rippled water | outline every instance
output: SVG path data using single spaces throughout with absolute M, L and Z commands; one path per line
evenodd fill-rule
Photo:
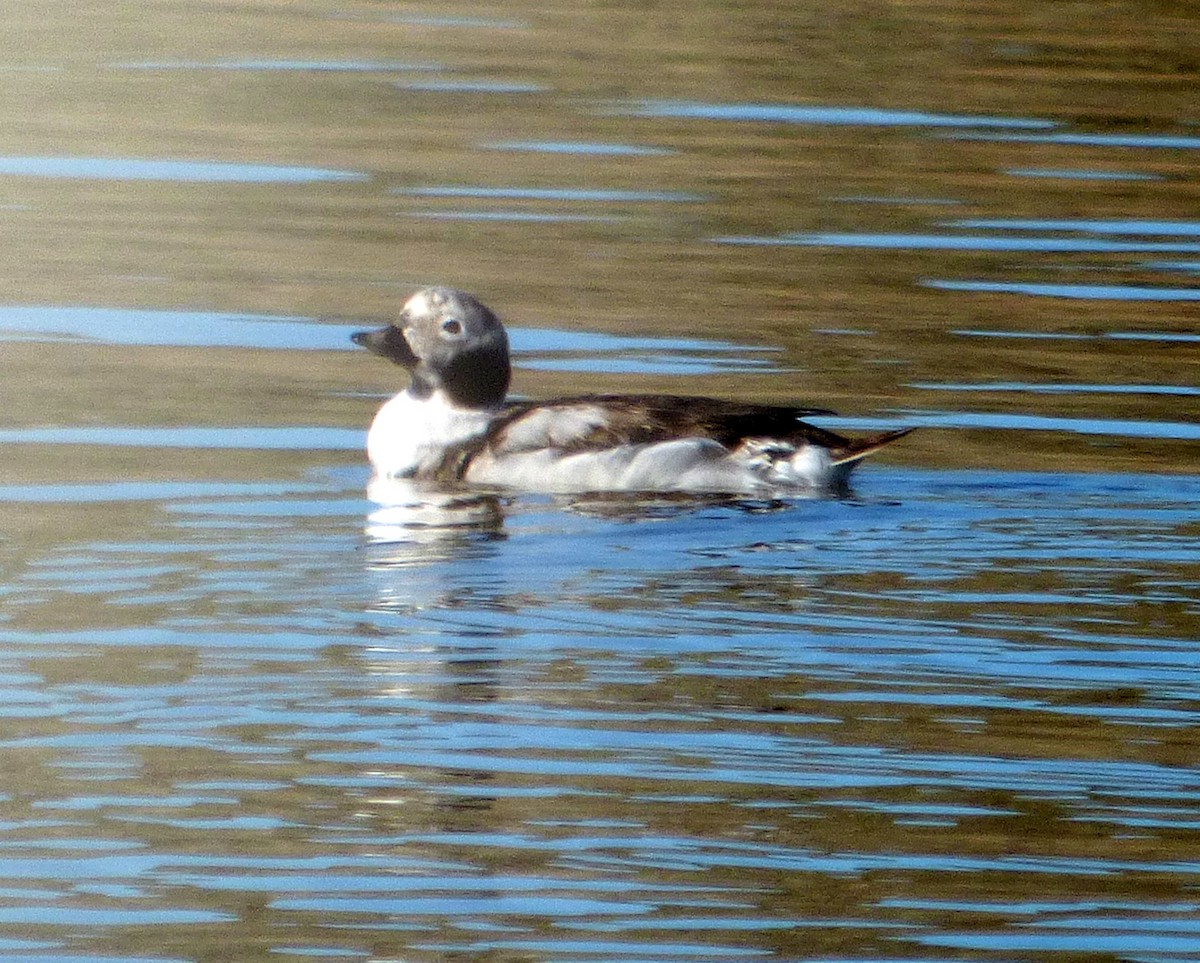
M 1200 559 L 1196 189 L 1195 24 L 1168 6 L 1047 5 L 1035 21 L 1005 5 L 782 8 L 778 4 L 400 6 L 319 1 L 293 5 L 12 7 L 0 45 L 0 225 L 6 244 L 0 356 L 0 960 L 156 963 L 229 960 L 1126 960 L 1150 963 L 1200 958 Z M 861 470 L 848 497 L 761 501 L 474 495 L 370 481 L 362 449 L 367 423 L 398 373 L 350 345 L 348 333 L 386 318 L 413 287 L 434 280 L 475 290 L 510 323 L 519 394 L 661 390 L 832 406 L 836 429 L 922 428 Z

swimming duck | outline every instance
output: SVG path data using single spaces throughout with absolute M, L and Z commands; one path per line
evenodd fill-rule
M 411 296 L 392 325 L 352 335 L 357 344 L 409 370 L 411 384 L 381 407 L 368 432 L 367 451 L 376 476 L 539 492 L 693 492 L 759 496 L 842 486 L 860 460 L 909 433 L 910 428 L 852 440 L 803 422 L 802 417 L 833 413 L 817 408 L 747 404 L 708 398 L 659 395 L 584 395 L 544 401 L 506 401 L 511 372 L 507 335 L 499 318 L 473 295 L 447 287 L 428 287 Z

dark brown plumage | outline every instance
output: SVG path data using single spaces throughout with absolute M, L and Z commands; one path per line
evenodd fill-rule
M 474 454 L 491 448 L 514 452 L 524 448 L 513 440 L 511 429 L 533 412 L 540 414 L 561 410 L 596 407 L 604 411 L 605 419 L 583 432 L 567 437 L 559 447 L 564 454 L 600 450 L 626 444 L 647 444 L 689 437 L 708 438 L 733 452 L 749 440 L 778 444 L 781 455 L 790 454 L 807 443 L 829 448 L 834 465 L 854 462 L 909 434 L 914 429 L 902 429 L 853 440 L 799 420 L 806 417 L 836 414 L 828 409 L 743 403 L 700 396 L 593 394 L 539 401 L 510 402 L 492 422 L 485 436 L 455 460 L 459 474 L 464 473 Z

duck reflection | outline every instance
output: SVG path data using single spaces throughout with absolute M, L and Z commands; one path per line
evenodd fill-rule
M 730 634 L 769 623 L 785 626 L 807 596 L 807 584 L 791 572 L 775 574 L 740 564 L 740 553 L 769 533 L 796 538 L 785 522 L 797 501 L 698 495 L 611 493 L 566 496 L 491 493 L 378 477 L 367 486 L 373 506 L 366 520 L 372 601 L 363 629 L 372 639 L 360 659 L 395 721 L 377 730 L 378 747 L 364 758 L 361 778 L 395 780 L 360 811 L 375 823 L 380 838 L 421 830 L 458 833 L 490 832 L 523 820 L 542 795 L 541 781 L 567 761 L 579 770 L 564 790 L 596 799 L 595 820 L 608 818 L 605 749 L 577 750 L 570 732 L 586 729 L 596 683 L 610 661 L 638 660 L 647 648 L 666 660 L 654 672 L 661 675 L 677 652 L 726 652 Z M 781 523 L 758 524 L 759 516 L 777 516 Z M 530 704 L 530 686 L 541 694 Z
M 480 545 L 507 537 L 504 530 L 506 515 L 518 496 L 485 491 L 454 488 L 402 478 L 374 476 L 367 486 L 367 496 L 376 505 L 366 518 L 365 532 L 372 545 L 372 560 L 381 565 L 433 563 L 459 557 Z M 787 509 L 799 500 L 819 497 L 807 491 L 787 498 L 752 498 L 717 494 L 600 492 L 581 494 L 543 496 L 555 509 L 578 515 L 618 522 L 637 522 L 667 519 L 711 509 L 727 509 L 749 514 L 771 513 Z M 852 493 L 847 489 L 836 494 L 848 498 Z
M 374 611 L 402 617 L 376 626 L 378 642 L 364 658 L 367 670 L 379 680 L 379 693 L 394 702 L 399 710 L 415 704 L 438 706 L 444 713 L 473 713 L 502 699 L 504 662 L 487 632 L 455 621 L 442 625 L 443 614 L 468 611 L 505 592 L 496 557 L 498 542 L 504 540 L 505 502 L 498 496 L 378 475 L 369 481 L 366 494 L 374 504 L 365 521 L 368 572 L 375 583 Z M 490 812 L 496 800 L 490 790 L 496 774 L 476 764 L 460 745 L 433 740 L 428 745 L 394 744 L 394 765 L 372 773 L 375 779 L 389 773 L 398 779 L 394 795 L 379 793 L 371 811 L 380 833 L 411 830 L 411 807 L 395 805 L 423 800 L 429 809 L 421 828 L 454 833 L 479 829 L 466 816 Z
M 498 544 L 508 538 L 505 532 L 506 500 L 494 493 L 470 491 L 403 479 L 378 476 L 369 481 L 367 493 L 374 506 L 366 517 L 364 529 L 367 537 L 366 569 L 375 586 L 374 610 L 406 614 L 455 611 L 479 605 L 489 608 L 505 595 L 509 579 L 496 559 Z
M 366 518 L 365 533 L 376 549 L 373 555 L 380 563 L 425 562 L 442 560 L 457 555 L 461 548 L 502 535 L 504 515 L 500 497 L 491 493 L 451 489 L 401 478 L 374 476 L 367 486 L 367 496 L 375 505 Z

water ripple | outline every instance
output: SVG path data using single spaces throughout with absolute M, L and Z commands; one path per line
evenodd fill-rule
M 825 125 L 1007 128 L 1048 129 L 1058 126 L 1054 121 L 1035 119 L 942 114 L 874 108 L 752 103 L 713 103 L 663 100 L 647 100 L 632 104 L 627 111 L 636 116 L 731 121 L 743 121 Z
M 1008 231 L 1012 230 L 1027 231 L 1083 232 L 1087 233 L 1166 236 L 1200 236 L 1200 221 L 1163 221 L 1147 219 L 1106 220 L 1072 219 L 1027 219 L 1019 218 L 993 219 L 964 219 L 950 222 L 947 226 L 975 229 Z
M 1008 168 L 1001 172 L 1010 176 L 1030 178 L 1076 180 L 1113 181 L 1156 181 L 1164 179 L 1158 175 L 1121 171 L 1085 169 L 1043 168 Z
M 1012 339 L 1081 341 L 1106 339 L 1136 341 L 1154 341 L 1188 343 L 1200 343 L 1200 334 L 1180 332 L 1130 331 L 1115 331 L 1098 333 L 1035 331 L 1013 331 L 978 329 L 954 329 L 949 333 L 961 336 Z
M 1183 135 L 1088 133 L 1056 132 L 1040 134 L 953 132 L 938 135 L 948 139 L 1049 144 L 1072 146 L 1089 146 L 1143 149 L 1200 149 L 1200 137 Z
M 539 93 L 549 89 L 542 85 L 530 82 L 477 79 L 472 80 L 447 78 L 441 79 L 402 81 L 395 81 L 393 85 L 400 89 L 424 92 L 463 93 L 510 94 Z
M 887 430 L 904 427 L 1007 430 L 1012 431 L 1055 431 L 1086 435 L 1109 435 L 1118 437 L 1187 440 L 1200 439 L 1200 423 L 1178 422 L 1162 422 L 1089 417 L 1081 418 L 999 412 L 909 410 L 897 418 L 873 419 L 822 416 L 805 419 L 815 423 L 853 430 Z
M 943 383 L 914 382 L 907 386 L 923 390 L 977 392 L 1012 392 L 1038 394 L 1100 394 L 1135 395 L 1200 396 L 1200 387 L 1144 384 L 1140 385 L 1106 384 L 1045 384 L 1017 382 Z
M 365 446 L 365 430 L 318 427 L 289 426 L 275 427 L 249 424 L 241 427 L 84 427 L 0 429 L 0 444 L 58 444 L 169 448 L 201 448 L 235 450 L 359 450 Z
M 367 323 L 348 325 L 307 318 L 209 312 L 84 307 L 0 306 L 0 341 L 74 339 L 95 343 L 152 346 L 244 348 L 287 350 L 358 351 L 349 337 Z M 530 369 L 651 374 L 680 374 L 779 369 L 772 361 L 777 349 L 691 338 L 621 336 L 575 330 L 508 328 L 516 365 Z
M 1176 242 L 1121 241 L 1085 238 L 1037 237 L 1002 237 L 977 235 L 886 233 L 819 233 L 788 233 L 774 236 L 736 235 L 717 236 L 711 239 L 716 243 L 749 246 L 821 246 L 851 248 L 872 248 L 906 250 L 947 250 L 993 252 L 1108 253 L 1200 253 L 1200 243 Z
M 574 188 L 500 188 L 457 186 L 442 186 L 438 187 L 419 187 L 395 189 L 394 194 L 423 197 L 457 197 L 487 199 L 493 198 L 511 200 L 540 200 L 574 202 L 701 202 L 709 199 L 706 195 L 677 191 L 644 191 Z
M 498 141 L 480 144 L 483 149 L 524 152 L 609 157 L 648 156 L 663 156 L 673 154 L 673 150 L 657 147 L 617 143 L 570 141 Z
M 188 183 L 294 183 L 339 181 L 358 182 L 369 180 L 368 175 L 356 172 L 313 167 L 134 158 L 76 157 L 45 156 L 41 157 L 8 157 L 0 157 L 0 175 L 110 180 L 161 181 Z
M 540 212 L 520 210 L 501 211 L 493 210 L 478 210 L 472 211 L 455 209 L 439 211 L 405 211 L 401 216 L 431 220 L 528 223 L 617 223 L 626 219 L 620 215 L 606 215 Z
M 1159 287 L 1127 285 L 1068 284 L 927 279 L 919 282 L 925 286 L 942 290 L 990 293 L 1009 293 L 1040 297 L 1051 297 L 1096 300 L 1133 301 L 1200 301 L 1200 288 Z
M 233 59 L 214 61 L 150 61 L 114 63 L 114 67 L 120 69 L 154 71 L 197 70 L 265 72 L 363 73 L 379 73 L 417 71 L 435 71 L 445 69 L 443 65 L 435 62 L 382 61 L 362 60 L 302 60 Z

